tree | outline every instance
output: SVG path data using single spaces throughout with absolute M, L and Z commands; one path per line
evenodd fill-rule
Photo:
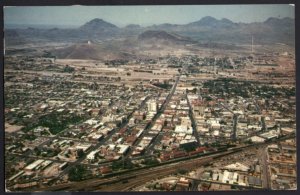
M 66 65 L 63 70 L 63 72 L 67 72 L 70 73 L 75 71 L 75 68 L 71 67 L 68 65 Z
M 37 147 L 35 147 L 34 150 L 35 153 L 38 157 L 41 153 L 41 152 L 39 148 Z
M 120 161 L 114 161 L 112 164 L 112 169 L 114 170 L 118 170 L 122 168 L 123 167 L 123 163 Z
M 182 175 L 187 173 L 188 171 L 188 170 L 180 168 L 180 169 L 177 170 L 177 173 Z
M 253 144 L 253 141 L 250 139 L 244 142 L 247 144 L 251 144 L 249 145 Z
M 77 154 L 78 158 L 79 158 L 83 157 L 84 153 L 82 149 L 78 149 L 80 150 L 77 150 Z
M 129 169 L 133 168 L 133 165 L 130 159 L 123 159 L 125 160 L 114 161 L 112 164 L 112 169 L 115 170 L 125 169 Z
M 68 174 L 69 180 L 72 181 L 78 181 L 83 180 L 85 176 L 87 173 L 87 169 L 82 165 L 76 165 L 75 167 L 71 168 Z
M 188 152 L 195 151 L 196 147 L 196 144 L 194 143 L 192 144 L 186 144 L 181 146 L 184 150 Z
M 24 138 L 31 141 L 36 139 L 37 137 L 33 134 L 25 134 Z
M 143 164 L 148 165 L 154 165 L 159 163 L 159 161 L 157 159 L 153 158 L 149 159 L 146 159 Z

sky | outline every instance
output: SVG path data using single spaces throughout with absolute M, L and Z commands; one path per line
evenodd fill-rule
M 268 4 L 270 5 L 190 5 L 142 6 L 81 6 L 77 5 L 71 6 L 29 6 L 7 7 L 4 8 L 4 25 L 13 24 L 54 25 L 61 26 L 65 25 L 74 26 L 79 26 L 95 18 L 100 18 L 106 21 L 121 27 L 131 24 L 138 24 L 142 26 L 146 26 L 156 24 L 168 23 L 177 24 L 185 24 L 199 20 L 203 17 L 207 16 L 211 16 L 217 19 L 227 18 L 235 22 L 242 22 L 246 23 L 255 22 L 262 22 L 271 17 L 280 17 L 278 18 L 289 17 L 294 18 L 294 6 L 290 5 Z

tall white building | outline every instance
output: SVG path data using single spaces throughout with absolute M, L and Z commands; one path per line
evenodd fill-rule
M 157 112 L 157 104 L 155 100 L 151 100 L 147 103 L 148 107 L 148 112 Z

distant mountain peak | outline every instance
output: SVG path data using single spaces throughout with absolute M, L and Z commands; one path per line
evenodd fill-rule
M 280 18 L 270 17 L 267 19 L 266 19 L 264 23 L 268 23 L 280 21 L 281 19 Z
M 206 16 L 202 18 L 201 18 L 198 22 L 202 24 L 206 24 L 214 22 L 215 22 L 219 21 L 215 18 L 210 16 Z
M 99 18 L 96 18 L 86 23 L 80 27 L 80 29 L 87 30 L 95 30 L 112 29 L 118 29 L 118 27 L 113 24 L 110 23 L 105 21 L 104 20 Z
M 211 16 L 206 16 L 200 19 L 204 21 L 211 20 L 214 21 L 212 20 L 217 20 L 217 19 Z
M 96 19 L 92 19 L 91 21 L 88 22 L 106 22 L 104 20 L 99 18 L 94 18 Z
M 237 24 L 235 23 L 230 20 L 226 18 L 221 18 L 223 19 L 219 20 L 213 17 L 209 16 L 206 16 L 197 21 L 187 24 L 189 26 L 198 26 L 215 27 L 231 27 L 235 25 Z
M 130 24 L 128 25 L 127 25 L 123 28 L 141 28 L 141 26 L 136 24 Z
M 174 37 L 170 34 L 164 31 L 158 30 L 148 30 L 142 33 L 137 37 L 140 39 L 153 39 L 151 38 L 166 39 L 172 38 Z
M 264 21 L 265 24 L 274 25 L 280 25 L 289 23 L 290 24 L 295 21 L 294 20 L 294 19 L 288 17 L 280 18 L 273 17 L 269 17 L 268 19 Z
M 173 33 L 171 34 L 165 31 L 157 30 L 148 30 L 142 33 L 138 36 L 138 39 L 143 41 L 146 40 L 151 40 L 153 39 L 160 40 L 173 41 L 171 42 L 191 41 L 188 38 L 184 37 L 181 36 Z
M 226 18 L 223 18 L 219 21 L 226 23 L 232 24 L 235 23 L 230 20 Z

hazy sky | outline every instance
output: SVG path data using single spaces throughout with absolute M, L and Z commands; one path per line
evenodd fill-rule
M 130 24 L 139 24 L 143 26 L 148 25 L 165 23 L 180 24 L 184 24 L 196 21 L 205 16 L 211 16 L 218 19 L 227 18 L 235 22 L 261 22 L 270 17 L 289 17 L 294 18 L 294 7 L 290 5 L 195 5 L 153 6 L 77 6 L 29 6 L 7 7 L 4 8 L 4 24 L 32 24 L 61 25 L 74 25 L 79 26 L 92 19 L 96 18 L 100 18 L 121 27 Z

